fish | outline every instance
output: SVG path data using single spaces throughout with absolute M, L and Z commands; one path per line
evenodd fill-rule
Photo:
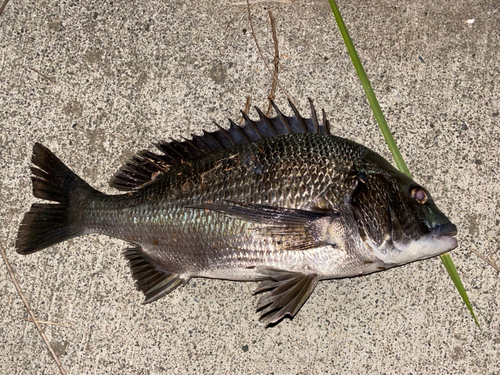
M 108 195 L 96 190 L 71 170 L 47 148 L 39 143 L 34 144 L 31 170 L 34 197 L 43 200 L 33 204 L 20 223 L 16 245 L 18 254 L 30 254 L 74 237 L 96 233 L 128 241 L 129 247 L 124 250 L 137 289 L 145 295 L 144 304 L 156 301 L 194 278 L 207 278 L 260 282 L 253 294 L 261 294 L 256 303 L 259 317 L 266 326 L 278 324 L 284 317 L 293 318 L 321 280 L 360 276 L 439 255 L 457 247 L 457 228 L 437 207 L 428 190 L 395 168 L 379 154 L 353 141 L 333 135 L 324 110 L 321 122 L 310 98 L 311 117 L 303 118 L 293 103 L 288 101 L 293 114 L 287 117 L 271 99 L 276 116 L 269 117 L 256 107 L 259 118 L 255 121 L 242 111 L 244 124 L 240 126 L 230 119 L 229 129 L 216 124 L 218 130 L 177 140 L 163 141 L 156 144 L 157 151 L 141 150 L 124 163 L 110 181 L 110 186 L 122 192 Z

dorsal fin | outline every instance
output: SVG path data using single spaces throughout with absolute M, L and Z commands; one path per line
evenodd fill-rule
M 237 125 L 234 121 L 230 120 L 230 127 L 225 129 L 216 124 L 218 130 L 211 132 L 204 131 L 202 136 L 192 135 L 192 139 L 180 141 L 173 139 L 169 142 L 162 141 L 154 145 L 160 150 L 162 154 L 157 154 L 144 150 L 139 152 L 130 159 L 119 169 L 110 182 L 111 187 L 124 191 L 134 191 L 154 181 L 160 174 L 165 173 L 173 165 L 190 161 L 224 149 L 228 149 L 240 144 L 253 142 L 266 138 L 271 138 L 278 135 L 301 133 L 330 134 L 329 123 L 323 110 L 323 122 L 319 124 L 316 111 L 310 98 L 311 118 L 304 119 L 290 100 L 289 104 L 294 114 L 294 116 L 287 116 L 282 113 L 273 101 L 269 99 L 277 114 L 277 117 L 266 117 L 260 109 L 256 107 L 260 120 L 251 120 L 248 115 L 243 114 L 245 122 L 242 126 Z

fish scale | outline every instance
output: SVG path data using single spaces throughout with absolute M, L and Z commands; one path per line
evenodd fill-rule
M 145 149 L 137 153 L 120 168 L 111 181 L 111 186 L 126 193 L 117 195 L 107 195 L 95 190 L 74 173 L 43 145 L 35 144 L 33 151 L 33 192 L 35 197 L 53 203 L 34 203 L 21 223 L 16 244 L 18 253 L 29 254 L 70 238 L 90 233 L 100 233 L 127 241 L 131 244 L 125 251 L 137 288 L 146 295 L 145 303 L 159 299 L 195 277 L 203 277 L 245 281 L 261 281 L 256 293 L 265 293 L 256 305 L 266 325 L 279 322 L 285 316 L 293 317 L 312 292 L 319 280 L 363 275 L 437 255 L 456 247 L 456 228 L 436 206 L 427 190 L 399 171 L 379 155 L 359 144 L 330 134 L 330 127 L 326 117 L 320 124 L 311 101 L 311 118 L 303 119 L 292 104 L 293 116 L 285 116 L 272 101 L 277 117 L 268 118 L 258 109 L 259 120 L 254 121 L 244 114 L 245 124 L 241 127 L 232 122 L 230 127 L 180 141 L 158 142 L 159 155 Z

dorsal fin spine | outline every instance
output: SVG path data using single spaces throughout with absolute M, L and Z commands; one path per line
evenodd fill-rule
M 169 137 L 169 138 L 171 142 L 170 142 L 173 146 L 177 146 L 181 148 L 184 152 L 184 153 L 180 151 L 178 152 L 183 156 L 181 157 L 185 157 L 185 154 L 190 152 L 189 151 L 187 145 L 171 137 Z
M 233 129 L 239 133 L 245 139 L 247 143 L 251 141 L 249 137 L 246 133 L 244 129 L 238 125 L 231 119 L 229 119 L 230 124 L 230 128 L 231 130 Z
M 196 156 L 200 156 L 203 155 L 204 151 L 202 150 L 190 140 L 185 137 L 182 137 L 182 138 L 184 142 L 185 143 L 191 147 L 197 152 Z
M 255 107 L 260 119 L 256 121 L 251 120 L 247 114 L 242 112 L 245 122 L 243 126 L 238 125 L 230 119 L 230 127 L 226 130 L 216 123 L 218 130 L 214 132 L 203 131 L 203 135 L 193 135 L 191 140 L 184 138 L 182 142 L 172 139 L 168 142 L 162 141 L 154 145 L 160 150 L 161 154 L 157 154 L 144 150 L 139 152 L 126 162 L 115 175 L 109 185 L 123 191 L 131 191 L 139 189 L 159 177 L 159 173 L 164 174 L 175 164 L 199 158 L 214 152 L 231 148 L 239 144 L 250 143 L 263 139 L 285 134 L 303 133 L 324 134 L 330 134 L 330 124 L 326 117 L 326 112 L 322 111 L 323 121 L 320 125 L 312 100 L 308 97 L 311 113 L 311 118 L 303 118 L 293 103 L 288 101 L 294 115 L 290 117 L 284 115 L 270 97 L 269 99 L 271 104 L 278 116 L 271 118 L 265 116 L 259 108 Z
M 240 111 L 245 121 L 245 126 L 250 126 L 258 136 L 260 140 L 261 139 L 264 138 L 255 124 L 255 122 L 249 118 L 249 117 L 244 111 Z
M 219 124 L 214 121 L 214 123 L 217 127 L 219 130 L 220 134 L 223 134 L 230 142 L 234 147 L 236 144 L 235 142 L 225 129 L 220 126 Z
M 211 152 L 211 150 L 209 146 L 205 143 L 203 141 L 201 137 L 193 134 L 191 134 L 193 141 L 197 141 L 201 146 L 205 148 L 205 150 L 202 150 L 199 146 L 198 148 L 205 154 Z
M 180 158 L 180 159 L 178 158 L 172 157 L 176 160 L 178 160 L 182 159 L 183 158 L 183 154 L 182 154 L 177 150 L 174 148 L 172 143 L 168 143 L 163 141 L 160 143 L 161 147 L 165 148 L 170 151 L 171 151 L 175 154 L 177 154 Z
M 292 131 L 289 123 L 288 122 L 288 121 L 284 115 L 279 109 L 272 99 L 270 97 L 269 100 L 271 104 L 276 112 L 280 120 L 285 127 L 288 133 L 288 134 L 292 134 Z
M 214 149 L 211 151 L 216 151 L 224 149 L 224 146 L 212 135 L 213 134 L 208 132 L 204 130 L 203 131 L 203 136 L 211 140 L 217 144 L 218 148 L 219 149 Z
M 308 98 L 308 99 L 310 106 L 311 114 L 315 130 L 315 133 L 319 133 L 319 124 L 317 114 L 311 98 Z
M 274 134 L 274 135 L 278 135 L 278 134 L 275 128 L 271 122 L 270 121 L 268 117 L 264 115 L 262 111 L 258 107 L 254 107 L 258 113 L 259 116 L 262 121 L 267 125 L 269 129 L 271 129 Z
M 326 117 L 326 113 L 324 109 L 322 109 L 323 123 L 325 127 L 326 133 L 326 134 L 330 134 L 330 125 L 328 119 Z
M 288 101 L 288 102 L 293 111 L 296 118 L 299 124 L 302 128 L 304 132 L 304 133 L 308 133 L 308 130 L 307 125 L 297 109 L 293 103 L 289 98 Z

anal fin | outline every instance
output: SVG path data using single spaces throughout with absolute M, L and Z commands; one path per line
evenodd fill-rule
M 166 295 L 181 285 L 186 283 L 186 280 L 182 279 L 179 274 L 159 270 L 151 264 L 151 261 L 138 245 L 136 246 L 125 250 L 124 255 L 128 259 L 131 270 L 137 289 L 143 292 L 145 296 L 144 304 L 152 302 Z
M 267 267 L 259 267 L 258 271 L 265 275 L 262 282 L 254 292 L 254 294 L 267 291 L 270 291 L 259 299 L 257 305 L 257 311 L 261 314 L 260 319 L 268 326 L 279 321 L 287 315 L 293 318 L 300 308 L 309 297 L 318 283 L 319 278 L 317 274 L 284 270 Z

